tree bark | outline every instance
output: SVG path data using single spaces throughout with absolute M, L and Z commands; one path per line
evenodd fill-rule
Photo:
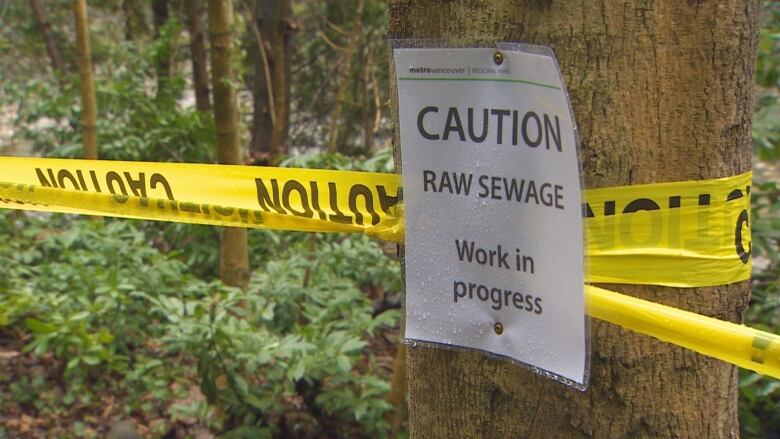
M 713 179 L 750 170 L 751 119 L 758 10 L 758 1 L 680 2 L 675 0 L 570 2 L 562 0 L 419 1 L 393 0 L 389 1 L 389 35 L 398 38 L 445 38 L 459 45 L 493 45 L 495 41 L 516 41 L 553 46 L 563 71 L 578 123 L 585 185 L 589 188 L 682 180 Z M 478 354 L 413 347 L 408 348 L 410 426 L 412 437 L 428 438 L 451 437 L 626 437 L 738 437 L 736 367 L 602 322 L 591 320 L 591 382 L 587 392 L 576 391 L 513 365 Z M 619 292 L 731 321 L 741 321 L 748 300 L 749 282 L 714 287 L 686 289 L 631 285 L 606 285 Z M 397 121 L 397 101 L 393 109 Z
M 214 99 L 213 109 L 217 134 L 217 141 L 219 162 L 223 164 L 243 164 L 240 144 L 240 137 L 238 129 L 238 110 L 235 90 L 233 85 L 234 77 L 231 61 L 233 46 L 232 26 L 233 22 L 233 7 L 232 0 L 208 0 L 208 23 L 210 39 L 211 55 L 212 87 Z M 246 288 L 249 272 L 246 228 L 223 228 L 221 236 L 220 263 L 220 272 L 223 282 L 228 285 Z
M 84 148 L 84 159 L 98 159 L 98 154 L 96 120 L 96 103 L 90 43 L 86 0 L 74 0 L 73 5 L 77 42 L 77 57 L 79 72 L 82 107 L 83 140 Z
M 285 152 L 289 130 L 290 86 L 292 47 L 292 34 L 298 29 L 292 16 L 290 0 L 259 0 L 252 9 L 252 18 L 257 44 L 251 48 L 255 60 L 252 85 L 253 95 L 253 116 L 250 149 L 253 159 L 258 162 L 268 163 L 277 155 Z
M 146 14 L 146 8 L 147 2 L 139 0 L 122 0 L 122 9 L 125 21 L 125 37 L 127 41 L 133 41 L 136 39 L 148 34 L 148 28 Z
M 289 103 L 291 63 L 291 39 L 289 33 L 291 22 L 291 5 L 289 0 L 279 0 L 276 21 L 274 28 L 271 53 L 273 82 L 275 90 L 274 97 L 275 122 L 271 134 L 271 152 L 277 154 L 285 152 L 285 145 L 289 129 Z
M 190 36 L 190 46 L 193 75 L 193 84 L 195 93 L 196 105 L 197 110 L 203 112 L 211 112 L 210 94 L 208 82 L 207 60 L 204 31 L 202 20 L 203 6 L 201 0 L 186 0 L 187 21 L 188 29 Z
M 363 141 L 362 149 L 368 156 L 373 149 L 374 137 L 374 118 L 375 112 L 371 112 L 372 97 L 371 88 L 370 73 L 372 61 L 370 54 L 370 46 L 367 44 L 362 54 L 361 61 L 362 69 L 360 82 L 361 88 L 360 92 L 362 109 L 361 114 L 362 119 Z
M 168 40 L 163 52 L 157 54 L 156 64 L 157 76 L 157 96 L 160 96 L 161 92 L 165 89 L 169 81 L 173 76 L 173 51 L 170 42 Z M 152 0 L 152 6 L 153 20 L 156 40 L 162 38 L 162 29 L 169 20 L 169 7 L 168 0 Z
M 353 67 L 353 63 L 363 32 L 363 13 L 365 2 L 364 0 L 357 0 L 354 25 L 350 35 L 345 55 L 339 70 L 339 80 L 334 107 L 331 116 L 330 126 L 327 147 L 327 152 L 334 153 L 338 151 L 339 133 L 339 125 L 341 121 L 341 114 L 345 101 L 347 88 Z
M 51 27 L 38 0 L 30 0 L 30 6 L 33 11 L 36 23 L 46 48 L 51 64 L 52 71 L 57 79 L 61 89 L 64 85 L 66 75 L 66 71 L 57 42 L 52 32 Z

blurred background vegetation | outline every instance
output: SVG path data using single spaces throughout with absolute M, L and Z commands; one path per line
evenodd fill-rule
M 143 434 L 153 437 L 385 437 L 390 431 L 388 394 L 399 328 L 400 274 L 394 247 L 364 237 L 251 230 L 249 234 L 251 277 L 247 289 L 225 287 L 219 280 L 218 231 L 204 226 L 0 211 L 0 340 L 0 437 L 102 437 L 114 422 L 131 418 Z M 388 94 L 389 84 L 384 1 L 235 0 L 234 34 L 237 38 L 233 62 L 246 164 L 392 172 Z M 201 0 L 90 0 L 89 16 L 96 89 L 98 142 L 102 159 L 214 163 L 216 159 L 215 130 L 207 82 L 195 72 L 206 68 L 195 36 L 206 31 L 205 11 Z M 82 120 L 71 0 L 0 1 L 0 154 L 80 158 Z M 777 182 L 780 153 L 780 7 L 769 1 L 764 6 L 757 69 L 757 94 L 754 123 L 753 253 L 756 259 L 748 325 L 780 333 L 780 189 Z M 746 371 L 740 371 L 740 420 L 744 438 L 780 437 L 780 382 Z

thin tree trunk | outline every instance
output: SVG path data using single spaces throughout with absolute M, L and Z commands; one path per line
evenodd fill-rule
M 751 122 L 758 9 L 758 1 L 684 2 L 673 0 L 616 2 L 604 0 L 588 2 L 521 0 L 466 1 L 393 0 L 389 1 L 389 35 L 398 38 L 446 38 L 459 45 L 493 45 L 495 41 L 519 41 L 553 46 L 561 65 L 578 122 L 585 185 L 589 188 L 682 180 L 710 179 L 746 172 L 750 167 Z M 513 365 L 478 354 L 414 347 L 408 347 L 410 426 L 412 437 L 427 438 L 475 437 L 616 438 L 651 437 L 738 438 L 737 369 L 730 365 L 600 321 L 591 320 L 591 382 L 587 392 L 576 391 Z M 741 321 L 748 300 L 749 282 L 714 287 L 687 289 L 632 285 L 608 285 L 612 290 L 735 322 Z M 397 121 L 397 101 L 393 109 Z
M 289 131 L 290 85 L 292 34 L 297 28 L 292 16 L 290 0 L 260 0 L 252 7 L 252 28 L 257 44 L 251 48 L 255 61 L 252 85 L 253 95 L 253 108 L 252 137 L 250 143 L 251 155 L 256 162 L 265 163 L 271 162 L 276 155 L 284 153 Z
M 186 0 L 185 8 L 187 12 L 188 19 L 187 23 L 190 36 L 190 46 L 193 75 L 193 84 L 195 93 L 196 105 L 197 110 L 203 112 L 211 112 L 210 94 L 208 81 L 207 60 L 204 31 L 202 20 L 203 6 L 201 0 Z
M 232 85 L 234 78 L 231 62 L 231 55 L 233 48 L 232 24 L 233 20 L 233 5 L 231 0 L 208 0 L 208 23 L 210 39 L 211 55 L 212 87 L 214 99 L 213 109 L 216 127 L 219 162 L 223 164 L 242 164 L 240 137 L 238 129 L 238 110 L 235 90 Z M 223 228 L 221 237 L 220 264 L 221 278 L 226 285 L 246 288 L 249 272 L 246 228 Z
M 272 62 L 270 58 L 271 42 L 273 31 L 273 17 L 276 10 L 276 1 L 263 0 L 259 1 L 253 1 L 250 7 L 248 21 L 256 44 L 249 44 L 248 54 L 253 61 L 253 70 L 247 77 L 253 96 L 253 113 L 250 144 L 250 154 L 254 163 L 268 165 L 271 161 L 271 133 L 276 122 L 276 114 L 273 97 L 275 92 L 272 73 Z
M 361 111 L 363 135 L 363 150 L 367 155 L 373 150 L 374 132 L 374 113 L 371 112 L 372 96 L 371 90 L 370 73 L 372 60 L 370 54 L 370 47 L 367 45 L 365 49 L 362 61 L 362 71 L 360 83 L 361 87 L 362 111 Z
M 357 5 L 355 15 L 355 23 L 350 35 L 346 53 L 339 70 L 339 83 L 333 110 L 331 114 L 331 120 L 327 148 L 327 152 L 334 153 L 338 151 L 339 131 L 339 125 L 341 122 L 341 113 L 345 102 L 347 89 L 349 82 L 352 66 L 363 31 L 363 13 L 365 0 L 357 0 Z
M 66 75 L 66 71 L 57 42 L 52 32 L 51 27 L 38 0 L 30 0 L 30 5 L 33 11 L 36 23 L 46 48 L 51 64 L 52 71 L 57 79 L 61 89 L 64 85 Z
M 96 103 L 89 35 L 86 0 L 74 0 L 73 5 L 77 42 L 77 58 L 79 71 L 82 109 L 83 140 L 84 148 L 84 159 L 98 159 L 98 154 L 96 120 Z
M 173 75 L 173 51 L 169 41 L 162 54 L 158 54 L 157 62 L 157 96 L 165 89 L 169 81 Z M 168 0 L 153 0 L 152 4 L 153 20 L 155 32 L 155 38 L 160 39 L 162 36 L 162 29 L 169 20 L 169 7 Z
M 127 41 L 132 41 L 148 33 L 148 28 L 146 18 L 146 10 L 147 0 L 122 0 L 122 9 L 125 21 L 125 37 Z
M 397 350 L 394 360 L 389 393 L 387 399 L 394 409 L 387 414 L 386 419 L 390 425 L 391 437 L 396 437 L 400 431 L 403 424 L 406 401 L 407 373 L 406 362 L 407 350 L 405 344 L 399 344 Z
M 274 28 L 272 44 L 272 50 L 273 68 L 272 73 L 275 90 L 274 97 L 275 122 L 271 134 L 271 148 L 272 154 L 284 153 L 289 127 L 289 97 L 290 85 L 289 78 L 291 71 L 290 64 L 291 50 L 291 39 L 289 33 L 291 21 L 290 0 L 279 0 L 277 18 Z

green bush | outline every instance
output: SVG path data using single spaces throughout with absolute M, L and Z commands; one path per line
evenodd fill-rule
M 101 159 L 169 162 L 212 162 L 216 159 L 215 136 L 212 115 L 185 106 L 180 102 L 187 83 L 181 71 L 165 81 L 163 90 L 150 89 L 149 84 L 154 78 L 155 59 L 158 55 L 159 43 L 138 49 L 133 46 L 120 45 L 111 47 L 111 52 L 96 77 L 97 128 Z M 51 82 L 32 79 L 23 83 L 9 81 L 0 85 L 0 104 L 13 105 L 18 109 L 15 121 L 16 137 L 31 143 L 35 151 L 45 156 L 76 158 L 84 156 L 81 142 L 80 97 L 76 84 L 68 84 L 62 91 Z
M 780 333 L 780 284 L 777 279 L 780 275 L 780 256 L 777 249 L 780 242 L 780 188 L 775 181 L 754 183 L 752 194 L 751 226 L 753 258 L 767 267 L 754 270 L 750 305 L 746 317 L 746 324 L 773 333 Z M 780 6 L 774 2 L 764 2 L 763 21 L 760 33 L 757 67 L 757 97 L 753 121 L 753 139 L 754 151 L 760 160 L 775 161 L 780 157 Z M 780 430 L 780 382 L 746 370 L 740 370 L 740 422 L 743 438 L 778 438 Z
M 378 243 L 362 236 L 316 235 L 279 236 L 274 232 L 262 232 L 265 239 L 280 244 L 253 274 L 247 292 L 193 277 L 179 252 L 163 253 L 150 244 L 147 223 L 122 220 L 94 220 L 64 216 L 0 212 L 0 231 L 15 237 L 0 243 L 0 256 L 8 269 L 0 282 L 0 327 L 13 327 L 31 335 L 25 350 L 40 357 L 51 353 L 63 363 L 62 378 L 68 383 L 64 403 L 90 403 L 106 389 L 123 396 L 125 412 L 163 410 L 175 396 L 170 383 L 195 377 L 212 407 L 174 405 L 168 412 L 196 414 L 204 424 L 238 436 L 279 435 L 300 431 L 332 436 L 382 436 L 388 431 L 383 416 L 391 408 L 385 400 L 389 385 L 386 371 L 379 367 L 369 346 L 381 332 L 396 327 L 400 315 L 397 310 L 378 312 L 364 290 L 398 293 L 399 267 L 387 259 Z M 45 386 L 39 381 L 17 384 L 20 392 L 32 385 Z

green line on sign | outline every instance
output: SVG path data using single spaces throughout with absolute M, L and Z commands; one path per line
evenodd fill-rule
M 524 80 L 499 78 L 479 78 L 457 77 L 400 77 L 398 81 L 471 81 L 494 82 L 502 82 L 517 83 L 540 86 L 542 87 L 554 89 L 561 89 L 558 86 L 547 84 Z

